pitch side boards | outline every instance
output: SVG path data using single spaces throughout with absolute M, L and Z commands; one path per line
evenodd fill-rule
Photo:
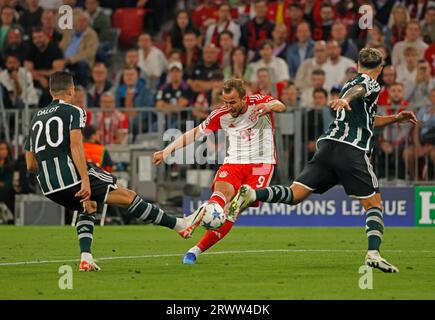
M 281 204 L 262 203 L 260 207 L 247 209 L 238 220 L 236 225 L 245 226 L 360 226 L 365 224 L 365 213 L 358 200 L 350 198 L 346 195 L 342 187 L 338 186 L 321 195 L 315 194 L 297 206 L 289 206 Z M 435 226 L 435 186 L 418 186 L 416 187 L 393 187 L 381 188 L 384 210 L 384 216 L 385 224 L 389 226 Z M 184 213 L 189 214 L 210 197 L 211 191 L 205 188 L 199 198 L 184 197 L 183 204 Z

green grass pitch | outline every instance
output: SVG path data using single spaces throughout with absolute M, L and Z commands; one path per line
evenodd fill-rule
M 0 228 L 0 299 L 220 299 L 419 299 L 435 299 L 435 234 L 433 229 L 423 228 L 386 228 L 382 254 L 400 269 L 399 274 L 386 274 L 373 269 L 373 289 L 361 290 L 358 285 L 361 276 L 358 272 L 365 254 L 366 240 L 363 228 L 321 228 L 235 227 L 229 235 L 206 254 L 202 255 L 195 266 L 181 265 L 182 254 L 203 234 L 203 229 L 198 229 L 193 239 L 184 240 L 173 231 L 152 226 L 97 227 L 94 236 L 93 253 L 103 270 L 98 273 L 78 273 L 79 250 L 74 227 L 17 227 L 5 226 Z M 73 268 L 73 290 L 62 290 L 58 288 L 59 266 L 67 264 Z M 34 262 L 38 263 L 10 265 L 12 262 Z

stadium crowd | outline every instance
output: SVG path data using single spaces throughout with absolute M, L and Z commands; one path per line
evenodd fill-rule
M 205 118 L 209 110 L 218 104 L 223 81 L 232 77 L 244 78 L 249 93 L 268 94 L 281 98 L 289 111 L 297 109 L 315 110 L 317 114 L 308 117 L 309 132 L 321 133 L 332 118 L 327 105 L 340 91 L 344 83 L 357 74 L 356 62 L 359 50 L 365 47 L 377 48 L 385 54 L 385 64 L 380 82 L 382 89 L 378 102 L 378 113 L 387 115 L 406 109 L 414 109 L 421 123 L 415 130 L 405 125 L 392 126 L 378 134 L 379 143 L 375 158 L 379 163 L 380 177 L 386 176 L 385 167 L 397 167 L 396 158 L 403 168 L 402 175 L 408 174 L 414 180 L 423 174 L 414 161 L 426 157 L 435 164 L 435 2 L 427 0 L 353 0 L 300 0 L 232 0 L 228 1 L 196 0 L 128 0 L 124 1 L 72 0 L 1 0 L 0 5 L 0 81 L 2 109 L 23 109 L 24 105 L 35 109 L 52 101 L 48 91 L 48 77 L 53 71 L 67 69 L 75 75 L 77 92 L 75 104 L 84 108 L 98 108 L 97 119 L 92 119 L 93 113 L 88 113 L 88 122 L 96 124 L 99 144 L 127 144 L 127 134 L 138 121 L 136 107 L 155 107 L 171 114 L 192 106 L 192 116 L 198 123 Z M 13 211 L 9 195 L 33 188 L 19 183 L 29 184 L 20 157 L 16 165 L 12 163 L 10 147 L 3 140 L 0 144 L 0 199 Z M 121 50 L 116 53 L 122 57 L 122 63 L 117 63 L 110 54 L 120 35 L 114 31 L 115 14 L 121 7 L 144 8 L 146 17 L 138 25 L 140 32 L 133 43 L 122 42 Z M 58 9 L 64 3 L 74 8 L 74 30 L 60 30 L 57 23 Z M 360 29 L 361 5 L 369 6 L 373 13 L 373 28 Z M 310 134 L 304 147 L 311 155 L 314 151 L 316 135 Z M 390 157 L 395 152 L 400 152 L 400 157 Z M 145 128 L 152 132 L 153 125 Z

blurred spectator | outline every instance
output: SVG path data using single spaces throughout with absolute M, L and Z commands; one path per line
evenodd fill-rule
M 136 68 L 139 74 L 140 74 L 140 69 L 138 66 L 139 57 L 138 56 L 138 50 L 133 48 L 129 48 L 126 52 L 124 56 L 124 67 L 131 67 Z M 120 69 L 116 74 L 114 84 L 115 88 L 123 83 L 123 79 L 122 75 L 123 73 L 123 69 Z
M 387 42 L 386 44 L 384 34 L 383 32 L 379 25 L 374 24 L 373 26 L 374 27 L 367 30 L 367 35 L 366 40 L 365 47 L 377 47 L 384 46 L 385 48 L 386 53 L 387 53 L 391 50 L 391 46 L 387 48 Z M 358 50 L 357 48 L 357 52 L 358 54 Z M 387 56 L 386 54 L 385 57 Z
M 342 21 L 338 20 L 333 23 L 331 29 L 331 39 L 337 41 L 340 46 L 341 44 L 341 49 L 342 55 L 355 61 L 359 60 L 358 59 L 358 47 L 354 44 L 353 40 L 348 37 L 348 33 L 345 25 Z
M 281 100 L 285 105 L 288 108 L 285 110 L 289 111 L 300 106 L 300 101 L 295 83 L 291 81 L 289 81 L 284 88 L 282 93 Z
M 226 67 L 223 72 L 224 72 L 224 81 L 234 78 L 243 79 L 248 85 L 251 81 L 252 75 L 252 65 L 247 63 L 247 55 L 246 51 L 244 47 L 238 47 L 233 50 L 231 56 L 231 65 Z
M 254 94 L 269 95 L 274 97 L 278 97 L 278 93 L 276 85 L 273 84 L 269 73 L 269 69 L 265 68 L 261 68 L 257 70 L 257 78 L 258 80 L 256 86 L 256 90 L 252 93 Z
M 414 106 L 419 107 L 423 106 L 429 103 L 429 100 L 428 100 L 430 92 L 435 86 L 435 78 L 431 76 L 431 70 L 429 65 L 426 60 L 421 60 L 418 62 L 416 74 L 414 81 L 407 82 L 406 89 L 406 97 Z
M 25 105 L 30 106 L 37 106 L 39 98 L 36 93 L 33 83 L 33 79 L 31 73 L 22 66 L 18 56 L 12 55 L 8 55 L 6 58 L 5 65 L 6 69 L 0 72 L 0 84 L 15 108 L 23 108 Z
M 26 55 L 27 46 L 23 40 L 23 32 L 20 26 L 13 26 L 9 31 L 6 38 L 3 50 L 2 61 L 4 62 L 6 56 L 10 54 L 17 55 L 20 59 L 21 63 L 23 63 L 25 59 Z
M 12 6 L 4 5 L 0 10 L 0 51 L 4 50 L 4 45 L 6 41 L 7 35 L 9 31 L 13 26 L 15 22 L 15 10 Z
M 315 89 L 324 88 L 325 82 L 325 72 L 321 69 L 314 69 L 311 74 L 311 86 L 309 87 L 304 88 L 301 92 L 301 105 L 305 107 L 310 107 L 314 104 L 313 97 L 313 93 Z
M 14 213 L 15 194 L 13 186 L 13 172 L 14 164 L 11 152 L 8 143 L 4 141 L 0 141 L 0 202 L 5 203 L 9 210 Z
M 435 76 L 435 43 L 433 43 L 426 49 L 424 57 L 425 57 L 425 59 L 429 64 L 431 68 L 431 75 L 434 76 Z
M 383 84 L 380 91 L 378 99 L 378 105 L 379 107 L 386 106 L 391 104 L 391 102 L 389 98 L 389 89 L 392 84 L 396 82 L 396 72 L 395 67 L 391 65 L 388 65 L 383 68 L 382 73 L 382 80 Z
M 421 22 L 421 31 L 423 39 L 426 43 L 430 45 L 431 44 L 435 42 L 435 4 L 434 6 L 427 8 L 424 21 Z
M 41 25 L 41 17 L 44 9 L 39 6 L 39 0 L 27 0 L 25 1 L 26 7 L 26 9 L 22 12 L 18 21 L 19 24 L 24 27 L 24 30 L 26 35 L 30 35 L 33 27 L 40 27 Z
M 218 8 L 218 18 L 216 22 L 209 25 L 206 31 L 205 36 L 205 44 L 212 43 L 217 46 L 219 46 L 219 36 L 222 32 L 228 30 L 233 34 L 232 42 L 233 40 L 234 47 L 238 47 L 241 35 L 240 26 L 231 20 L 231 6 L 227 3 L 221 3 Z
M 419 54 L 417 49 L 413 46 L 405 47 L 404 54 L 404 63 L 399 64 L 397 67 L 397 82 L 404 84 L 406 88 L 410 82 L 411 83 L 415 81 L 417 73 L 417 69 L 419 58 Z
M 111 17 L 106 14 L 100 4 L 100 0 L 86 0 L 85 4 L 86 10 L 90 17 L 90 23 L 93 30 L 97 33 L 99 40 L 99 44 L 96 55 L 96 60 L 102 62 L 107 62 L 107 53 L 112 49 L 111 38 Z
M 322 69 L 326 63 L 328 58 L 327 53 L 326 42 L 322 40 L 315 42 L 314 47 L 314 57 L 305 60 L 299 68 L 296 74 L 295 83 L 299 90 L 303 90 L 312 86 L 311 79 L 311 75 L 314 69 Z
M 76 85 L 75 88 L 75 93 L 73 101 L 73 105 L 77 106 L 85 110 L 88 116 L 87 121 L 87 123 L 90 123 L 92 119 L 92 115 L 90 113 L 87 109 L 89 108 L 90 97 L 84 87 L 80 85 Z
M 417 116 L 419 123 L 414 128 L 412 137 L 413 141 L 413 144 L 409 146 L 404 150 L 403 155 L 408 172 L 412 180 L 420 179 L 420 159 L 428 156 L 434 167 L 435 163 L 435 88 L 433 88 L 430 93 L 429 99 L 430 103 L 419 110 Z
M 126 144 L 128 136 L 128 120 L 126 114 L 116 110 L 115 105 L 115 98 L 112 92 L 105 92 L 101 95 L 100 102 L 100 112 L 97 113 L 97 125 L 99 133 L 100 142 L 104 145 L 111 144 Z
M 209 44 L 204 46 L 203 53 L 203 58 L 194 68 L 193 73 L 188 81 L 189 86 L 191 87 L 193 91 L 198 93 L 200 92 L 205 93 L 212 89 L 214 85 L 214 81 L 212 81 L 213 75 L 221 70 L 218 63 L 218 55 L 219 51 L 213 44 Z
M 341 20 L 347 29 L 352 26 L 354 22 L 358 19 L 358 11 L 359 7 L 355 5 L 355 1 L 351 0 L 345 0 L 343 1 L 338 1 L 335 5 L 335 9 L 336 19 Z
M 391 15 L 392 9 L 396 6 L 398 1 L 396 0 L 385 0 L 381 1 L 374 1 L 374 3 L 376 7 L 376 12 L 375 17 L 378 21 L 384 25 L 386 25 L 388 21 L 388 17 Z
M 341 46 L 334 40 L 330 40 L 327 44 L 327 50 L 329 58 L 323 67 L 326 75 L 325 89 L 328 91 L 332 88 L 333 85 L 340 84 L 343 79 L 345 75 L 346 70 L 350 67 L 354 67 L 356 65 L 355 61 L 341 55 Z
M 317 41 L 320 40 L 328 41 L 330 37 L 332 25 L 334 21 L 334 15 L 335 15 L 333 6 L 330 3 L 326 2 L 321 5 L 320 12 L 321 22 L 320 24 L 315 21 L 312 25 L 313 27 L 313 34 L 312 38 Z
M 210 25 L 216 22 L 218 15 L 217 8 L 213 0 L 202 0 L 200 5 L 196 7 L 193 11 L 192 18 L 193 22 L 197 27 L 201 29 L 201 33 L 204 33 L 205 29 Z
M 89 107 L 96 107 L 100 106 L 100 98 L 103 93 L 112 89 L 112 85 L 108 79 L 108 74 L 106 66 L 102 63 L 95 63 L 92 69 L 92 83 L 88 91 L 89 96 L 90 95 L 91 99 Z
M 288 46 L 287 41 L 287 29 L 285 25 L 281 23 L 276 25 L 272 33 L 274 50 L 273 51 L 274 56 L 284 59 L 286 59 L 286 54 Z
M 393 48 L 392 55 L 392 61 L 393 65 L 398 66 L 403 63 L 405 59 L 404 54 L 405 48 L 409 47 L 413 47 L 417 49 L 419 59 L 423 58 L 424 52 L 428 46 L 421 38 L 421 32 L 419 22 L 414 20 L 412 20 L 407 23 L 405 34 L 405 40 L 396 43 Z
M 181 111 L 184 108 L 189 106 L 191 102 L 192 98 L 192 92 L 189 86 L 183 79 L 183 68 L 181 62 L 171 62 L 169 65 L 169 78 L 170 82 L 165 84 L 161 87 L 157 93 L 156 98 L 156 107 L 171 112 Z
M 140 78 L 136 68 L 132 67 L 125 67 L 123 70 L 123 84 L 118 87 L 116 91 L 116 105 L 119 107 L 129 108 L 151 106 L 153 105 L 153 98 L 151 93 L 145 85 L 144 79 Z
M 434 5 L 433 1 L 431 0 L 404 0 L 404 2 L 408 9 L 410 13 L 410 15 L 412 19 L 421 20 L 423 19 L 426 11 L 428 7 Z
M 391 49 L 397 42 L 405 40 L 405 35 L 407 23 L 409 22 L 410 18 L 409 13 L 404 5 L 399 3 L 399 4 L 395 5 L 393 9 L 392 8 L 392 13 L 389 17 L 388 25 L 385 29 L 385 33 L 389 48 Z
M 76 9 L 74 12 L 74 17 L 73 30 L 67 30 L 64 32 L 60 47 L 63 50 L 65 59 L 65 63 L 67 67 L 74 75 L 77 83 L 86 87 L 88 83 L 90 75 L 90 67 L 92 67 L 95 61 L 95 58 L 99 43 L 97 34 L 90 26 L 90 18 L 87 13 L 80 9 Z
M 400 156 L 402 154 L 406 141 L 411 129 L 411 124 L 404 124 L 398 123 L 393 125 L 383 128 L 379 139 L 379 145 L 380 151 L 379 158 L 378 173 L 380 177 L 394 178 L 393 177 L 404 179 L 404 163 Z M 378 116 L 390 116 L 398 113 L 408 108 L 409 102 L 405 100 L 405 90 L 403 84 L 395 82 L 389 87 L 389 99 L 391 103 L 390 105 L 378 109 Z
M 314 42 L 311 38 L 311 33 L 309 24 L 305 22 L 301 22 L 297 27 L 296 33 L 296 37 L 297 41 L 288 47 L 285 59 L 288 65 L 290 77 L 294 78 L 299 66 L 307 59 L 313 57 Z
M 345 72 L 345 75 L 341 83 L 343 85 L 355 78 L 358 73 L 357 67 L 356 66 L 352 66 L 352 67 L 347 68 Z
M 323 111 L 330 112 L 329 108 L 327 108 L 327 104 L 328 94 L 326 90 L 322 88 L 316 88 L 313 92 L 313 104 L 308 110 L 306 114 L 306 119 L 303 126 L 303 134 L 306 138 L 306 142 L 305 146 L 307 149 L 308 155 L 307 153 L 308 159 L 307 160 L 311 159 L 314 154 L 316 150 L 316 141 L 319 136 L 323 133 L 324 129 L 323 122 Z
M 144 33 L 139 36 L 138 43 L 138 56 L 139 58 L 138 65 L 141 71 L 141 77 L 147 81 L 148 87 L 151 91 L 154 91 L 162 74 L 167 70 L 167 62 L 166 58 L 164 54 L 161 50 L 154 46 L 151 37 L 148 33 Z
M 178 12 L 172 28 L 169 33 L 169 37 L 166 38 L 166 48 L 165 50 L 167 54 L 173 49 L 185 50 L 183 42 L 184 36 L 187 31 L 193 32 L 198 36 L 199 32 L 193 24 L 191 20 L 187 11 L 182 10 Z
M 26 69 L 30 71 L 35 82 L 35 87 L 41 91 L 39 104 L 46 105 L 51 102 L 51 97 L 48 91 L 48 80 L 51 73 L 56 70 L 62 70 L 64 66 L 63 56 L 62 52 L 55 42 L 49 42 L 47 35 L 43 32 L 41 28 L 35 28 L 32 32 L 32 43 L 26 52 L 25 65 Z
M 83 131 L 83 136 L 84 140 L 83 145 L 86 161 L 108 172 L 112 172 L 113 163 L 110 157 L 109 153 L 105 147 L 101 142 L 99 132 L 95 126 L 90 125 L 85 127 Z
M 294 2 L 292 2 L 292 3 L 289 7 L 289 19 L 290 23 L 286 23 L 287 29 L 287 39 L 289 43 L 290 44 L 296 41 L 296 30 L 298 25 L 304 21 L 304 11 L 302 5 L 298 3 Z
M 273 43 L 269 40 L 264 40 L 259 47 L 261 59 L 253 64 L 253 72 L 251 81 L 255 85 L 258 80 L 257 77 L 257 70 L 261 68 L 268 68 L 273 86 L 277 83 L 290 80 L 289 73 L 288 65 L 283 59 L 273 56 Z
M 291 0 L 277 0 L 275 1 L 269 1 L 267 15 L 268 19 L 276 24 L 279 24 L 290 23 L 290 16 L 288 11 L 289 11 L 290 6 L 293 1 Z
M 264 40 L 272 38 L 272 32 L 274 28 L 274 24 L 266 18 L 267 10 L 267 0 L 255 0 L 255 6 L 254 4 L 255 14 L 255 18 L 252 19 L 244 24 L 241 29 L 242 34 L 240 44 L 250 50 L 254 52 L 258 49 L 260 45 Z M 250 58 L 250 55 L 247 57 Z
M 202 51 L 199 46 L 199 42 L 197 33 L 193 31 L 186 31 L 183 37 L 183 41 L 184 49 L 182 57 L 182 63 L 185 67 L 185 75 L 188 77 L 192 76 L 193 70 L 197 63 L 198 64 L 201 59 L 202 55 Z
M 45 10 L 58 10 L 58 8 L 64 4 L 64 1 L 62 0 L 40 0 L 40 1 L 39 5 Z
M 100 43 L 106 43 L 110 41 L 110 36 L 111 20 L 109 16 L 105 13 L 103 9 L 100 5 L 100 0 L 85 0 L 86 11 L 90 17 L 90 25 L 94 31 L 98 34 L 98 36 Z
M 223 69 L 231 64 L 231 54 L 232 52 L 235 47 L 233 43 L 232 35 L 231 31 L 225 30 L 219 34 L 219 46 L 220 50 L 219 55 L 219 62 L 221 69 Z
M 62 34 L 56 30 L 56 17 L 52 10 L 44 10 L 41 17 L 41 27 L 43 31 L 47 36 L 49 40 L 54 42 L 58 45 L 62 39 Z

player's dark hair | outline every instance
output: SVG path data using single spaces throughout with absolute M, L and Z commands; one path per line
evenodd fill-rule
M 57 71 L 50 76 L 49 83 L 50 91 L 54 93 L 57 93 L 66 91 L 72 86 L 74 86 L 73 76 L 68 72 L 64 71 Z
M 234 90 L 236 90 L 240 98 L 242 98 L 246 95 L 246 91 L 244 85 L 244 81 L 240 79 L 231 79 L 226 81 L 225 80 L 223 87 L 223 93 L 228 94 L 229 94 Z
M 371 70 L 371 69 L 375 69 L 381 65 L 383 60 L 382 54 L 379 50 L 372 48 L 365 48 L 360 51 L 358 59 L 358 62 L 361 67 Z

